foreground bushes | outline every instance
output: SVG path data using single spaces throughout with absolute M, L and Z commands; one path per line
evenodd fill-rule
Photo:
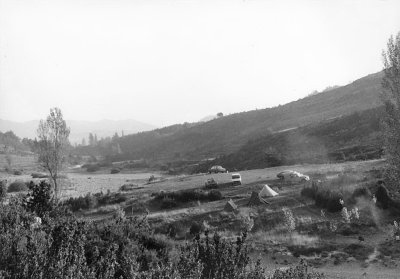
M 265 278 L 265 273 L 260 264 L 253 265 L 250 260 L 247 246 L 245 245 L 246 233 L 237 238 L 236 242 L 222 239 L 216 232 L 212 237 L 206 231 L 204 237 L 197 235 L 192 243 L 184 244 L 173 256 L 169 252 L 172 246 L 166 237 L 154 234 L 145 218 L 127 218 L 123 216 L 98 222 L 87 222 L 78 219 L 53 202 L 49 185 L 38 185 L 30 184 L 29 195 L 23 199 L 12 197 L 8 205 L 0 204 L 0 275 L 1 279 L 22 278 L 45 279 L 49 278 L 106 279 L 182 279 L 186 278 L 197 279 L 225 278 L 242 279 L 258 279 Z M 308 273 L 306 268 L 300 267 L 297 277 L 283 277 L 281 272 L 270 279 L 287 278 L 320 278 Z M 39 214 L 43 222 L 35 222 Z

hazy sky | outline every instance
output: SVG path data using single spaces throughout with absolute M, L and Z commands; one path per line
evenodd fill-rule
M 327 1 L 258 1 L 254 0 L 236 1 L 198 1 L 190 0 L 172 1 L 96 0 L 42 1 L 0 0 L 0 118 L 18 121 L 43 118 L 47 115 L 50 107 L 59 106 L 67 119 L 91 120 L 108 119 L 133 119 L 161 126 L 177 123 L 197 121 L 205 116 L 219 112 L 224 114 L 274 106 L 304 97 L 314 90 L 321 90 L 330 85 L 341 85 L 382 69 L 381 52 L 385 47 L 388 37 L 400 31 L 400 1 Z

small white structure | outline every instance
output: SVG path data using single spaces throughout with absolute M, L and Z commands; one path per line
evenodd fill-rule
M 278 193 L 273 190 L 266 184 L 265 184 L 262 189 L 259 193 L 260 196 L 263 197 L 273 197 L 278 195 Z

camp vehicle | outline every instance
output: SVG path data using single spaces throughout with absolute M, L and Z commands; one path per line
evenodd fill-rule
M 238 173 L 233 173 L 231 176 L 231 180 L 233 185 L 240 185 L 242 184 L 241 181 L 242 183 L 241 179 L 241 175 Z
M 221 166 L 213 166 L 209 169 L 209 173 L 226 173 L 227 171 L 226 169 Z
M 284 171 L 277 174 L 277 177 L 282 180 L 294 182 L 305 182 L 310 180 L 309 176 L 302 174 L 296 171 L 295 171 L 287 170 L 289 171 Z

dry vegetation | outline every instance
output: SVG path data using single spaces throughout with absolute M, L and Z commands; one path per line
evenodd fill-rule
M 277 180 L 275 175 L 287 167 L 252 170 L 241 172 L 243 185 L 229 186 L 230 174 L 207 174 L 172 176 L 150 173 L 125 173 L 111 174 L 107 170 L 90 174 L 80 171 L 67 173 L 64 179 L 64 202 L 79 216 L 96 220 L 108 219 L 123 211 L 126 216 L 135 215 L 146 216 L 155 233 L 165 237 L 176 246 L 193 238 L 194 234 L 205 230 L 218 232 L 224 239 L 233 239 L 244 230 L 248 231 L 248 241 L 252 257 L 261 259 L 261 264 L 269 267 L 280 268 L 298 263 L 301 257 L 306 259 L 310 265 L 323 271 L 328 275 L 340 271 L 341 267 L 353 266 L 352 272 L 347 273 L 346 278 L 357 278 L 367 270 L 372 274 L 381 267 L 386 269 L 387 278 L 396 278 L 393 271 L 399 264 L 399 242 L 394 240 L 392 229 L 393 217 L 386 211 L 379 209 L 374 203 L 372 198 L 383 162 L 379 160 L 335 164 L 313 165 L 301 165 L 289 167 L 310 176 L 319 186 L 319 191 L 332 191 L 342 198 L 349 216 L 344 216 L 343 209 L 331 212 L 306 195 L 301 194 L 305 188 L 313 187 L 311 181 L 305 184 L 289 183 Z M 247 203 L 252 191 L 259 191 L 265 183 L 280 194 L 276 197 L 266 199 L 270 204 L 257 207 L 248 207 Z M 210 192 L 204 188 L 204 182 L 211 176 L 221 185 L 217 190 L 223 198 L 207 198 Z M 231 212 L 224 211 L 224 206 L 230 198 L 238 206 L 238 210 Z M 149 183 L 149 178 L 153 175 L 157 178 L 155 183 Z M 353 195 L 364 188 L 367 194 Z M 355 217 L 355 207 L 360 218 Z

